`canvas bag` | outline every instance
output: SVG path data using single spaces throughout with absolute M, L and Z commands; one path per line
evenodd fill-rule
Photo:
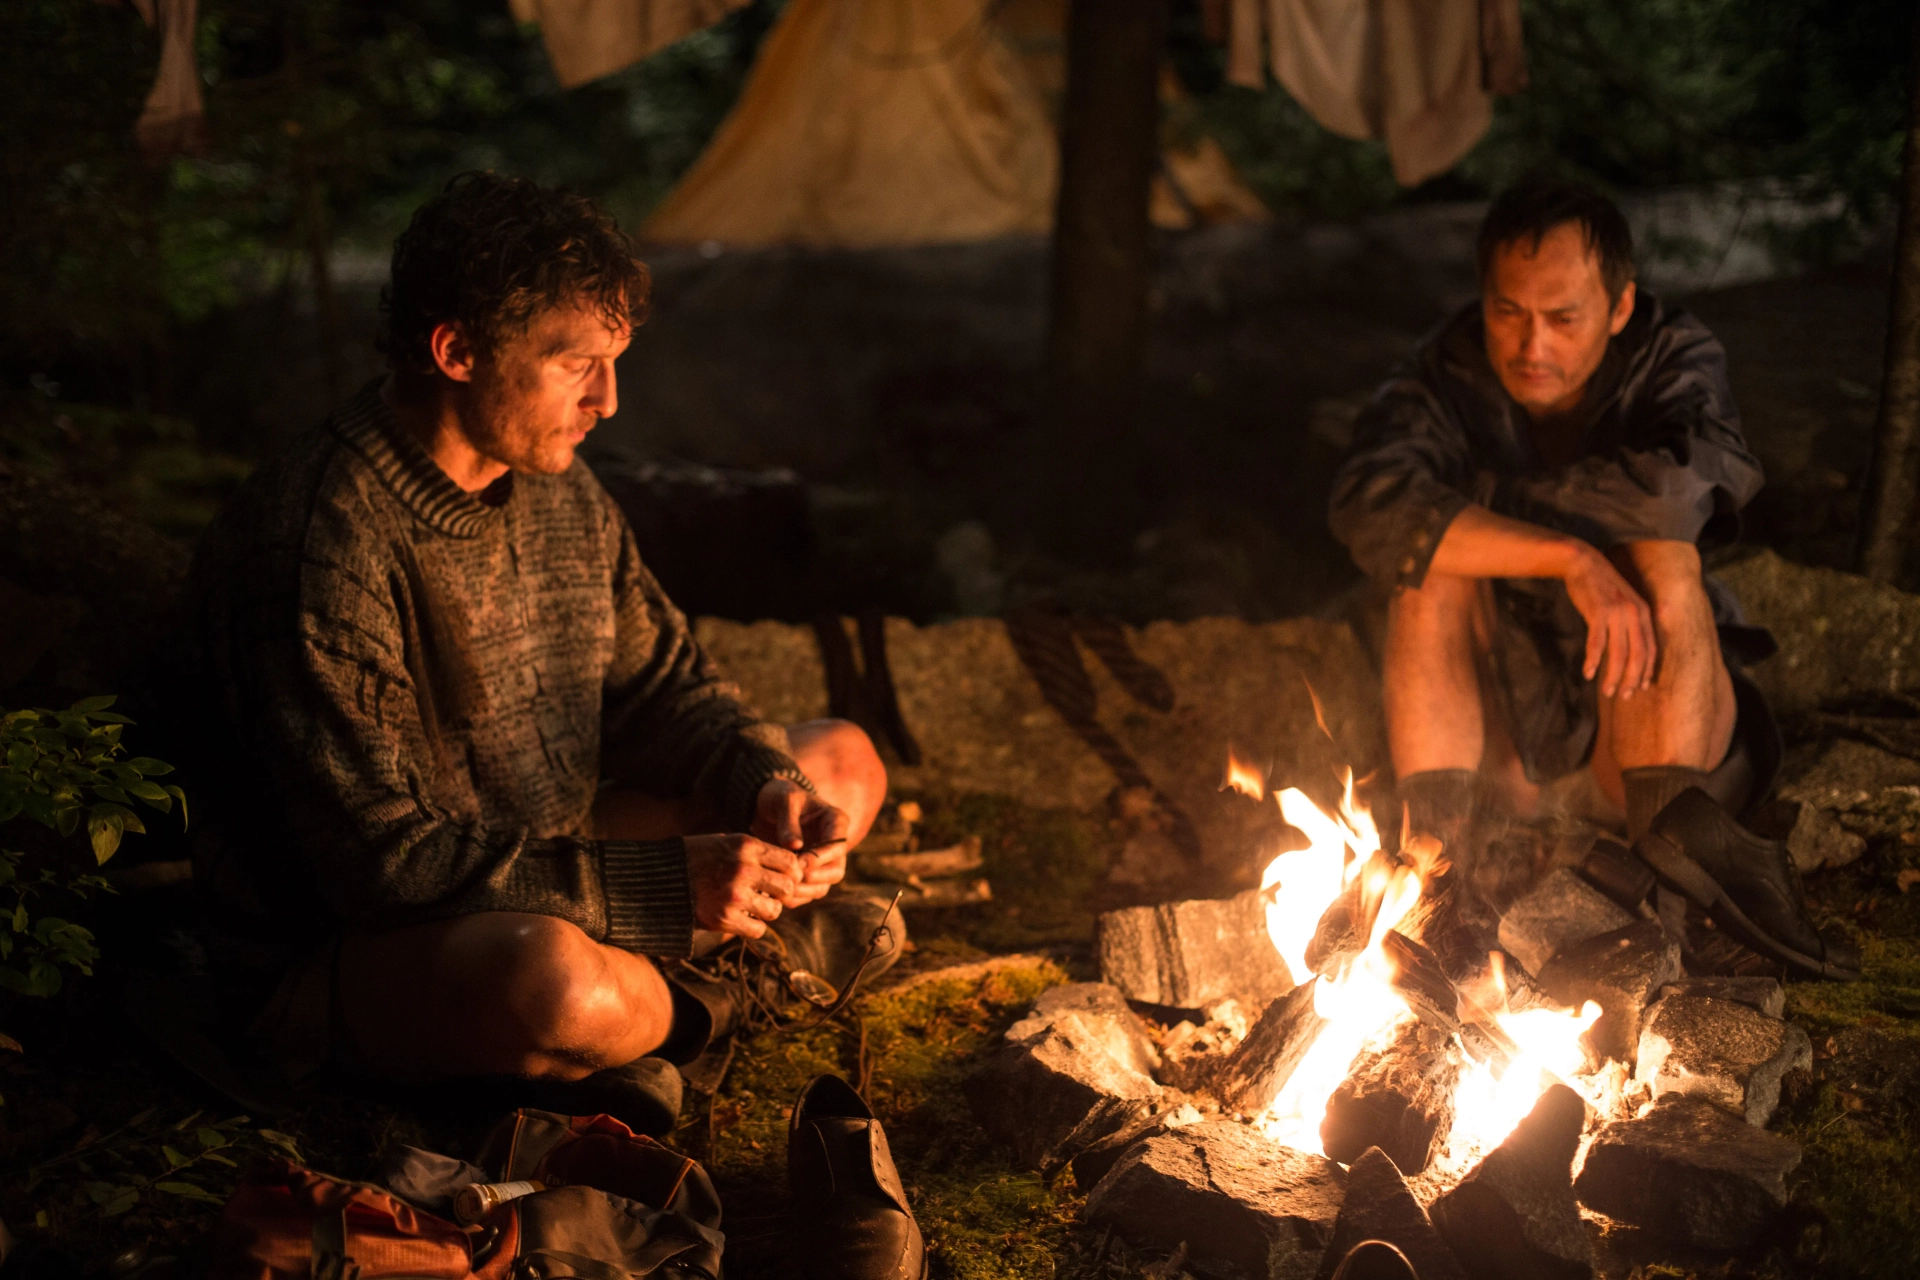
M 718 1198 L 702 1167 L 607 1116 L 570 1117 L 524 1109 L 507 1118 L 488 1139 L 480 1166 L 407 1147 L 388 1167 L 388 1187 L 331 1178 L 283 1159 L 251 1169 L 229 1201 L 216 1232 L 210 1277 L 221 1280 L 718 1280 L 723 1242 Z M 547 1189 L 499 1204 L 477 1223 L 462 1228 L 450 1216 L 453 1195 L 474 1182 L 540 1181 Z

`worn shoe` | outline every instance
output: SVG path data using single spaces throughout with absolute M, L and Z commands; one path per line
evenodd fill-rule
M 1418 1274 L 1402 1251 L 1386 1241 L 1368 1240 L 1355 1245 L 1342 1259 L 1331 1280 L 1418 1280 Z
M 1705 909 L 1720 928 L 1758 953 L 1810 974 L 1847 982 L 1861 977 L 1859 950 L 1837 932 L 1817 930 L 1808 912 L 1800 881 L 1783 843 L 1762 839 L 1744 830 L 1705 791 L 1695 788 L 1682 793 L 1663 808 L 1635 850 L 1660 881 Z
M 605 1114 L 623 1122 L 636 1133 L 658 1138 L 670 1133 L 677 1124 L 683 1096 L 682 1080 L 672 1064 L 651 1055 L 617 1067 L 600 1070 L 576 1081 L 538 1080 L 527 1090 L 527 1106 L 573 1116 Z
M 781 914 L 770 924 L 763 942 L 771 940 L 779 949 L 788 984 L 800 995 L 817 1003 L 831 1003 L 858 973 L 860 982 L 869 982 L 894 964 L 901 954 L 907 937 L 904 919 L 896 906 L 890 910 L 888 901 L 835 892 L 814 903 Z
M 792 1213 L 801 1246 L 797 1252 L 806 1280 L 922 1280 L 928 1270 L 924 1245 L 880 1124 L 855 1089 L 839 1077 L 821 1074 L 805 1087 L 795 1105 L 789 1129 L 787 1157 Z

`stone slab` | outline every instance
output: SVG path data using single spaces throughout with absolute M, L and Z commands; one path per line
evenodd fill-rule
M 1641 1040 L 1635 1077 L 1657 1097 L 1673 1093 L 1698 1097 L 1722 1107 L 1756 1127 L 1765 1127 L 1776 1109 L 1783 1077 L 1789 1071 L 1812 1067 L 1811 1044 L 1805 1030 L 1736 1001 L 1683 993 L 1663 997 L 1647 1015 Z
M 1500 945 L 1532 974 L 1538 975 L 1549 960 L 1563 948 L 1599 934 L 1627 926 L 1635 919 L 1617 904 L 1584 881 L 1568 867 L 1551 870 L 1534 888 L 1514 902 L 1502 917 L 1499 932 Z
M 1657 1000 L 1660 990 L 1682 976 L 1681 949 L 1657 921 L 1643 920 L 1569 945 L 1543 967 L 1538 978 L 1542 989 L 1554 999 L 1576 1010 L 1590 999 L 1602 1006 L 1602 1016 L 1586 1034 L 1587 1045 L 1595 1055 L 1634 1064 L 1646 1010 Z
M 1162 1092 L 1152 1079 L 1110 1052 L 1111 1036 L 1098 1022 L 1064 1010 L 1024 1040 L 1004 1044 L 968 1078 L 965 1088 L 974 1113 L 987 1133 L 1009 1148 L 1020 1164 L 1045 1171 L 1058 1169 L 1087 1147 L 1145 1116 Z
M 1096 922 L 1096 947 L 1102 978 L 1134 1001 L 1197 1010 L 1230 998 L 1249 1008 L 1260 1009 L 1295 986 L 1267 931 L 1263 898 L 1256 889 L 1225 899 L 1194 899 L 1103 913 Z
M 1585 1123 L 1585 1103 L 1565 1085 L 1555 1085 L 1544 1094 L 1525 1120 L 1455 1187 L 1432 1203 L 1431 1218 L 1457 1259 L 1476 1280 L 1586 1280 L 1594 1274 L 1594 1255 L 1572 1191 L 1572 1164 Z
M 1730 1000 L 1750 1007 L 1770 1018 L 1779 1019 L 1784 1017 L 1784 988 L 1777 979 L 1761 976 L 1709 976 L 1681 978 L 1663 988 L 1659 995 L 1688 995 L 1720 1000 Z
M 1786 1177 L 1800 1162 L 1801 1150 L 1792 1140 L 1748 1125 L 1704 1099 L 1669 1094 L 1656 1100 L 1645 1116 L 1605 1125 L 1590 1142 L 1575 1188 L 1581 1203 L 1601 1214 L 1655 1234 L 1701 1248 L 1732 1250 L 1751 1244 L 1787 1203 Z
M 1011 1044 L 1035 1037 L 1068 1017 L 1073 1017 L 1113 1060 L 1142 1075 L 1151 1076 L 1159 1066 L 1159 1055 L 1148 1036 L 1144 1025 L 1129 1007 L 1124 996 L 1113 986 L 1102 983 L 1072 983 L 1051 988 L 1040 995 L 1026 1016 L 1008 1028 L 1003 1038 Z
M 1748 619 L 1770 629 L 1779 645 L 1779 653 L 1751 668 L 1751 674 L 1778 715 L 1793 716 L 1814 710 L 1822 701 L 1920 687 L 1920 598 L 1842 571 L 1797 565 L 1765 550 L 1717 570 L 1715 575 L 1735 592 Z
M 1399 1248 L 1413 1266 L 1420 1280 L 1466 1280 L 1466 1274 L 1436 1230 L 1426 1210 L 1414 1196 L 1393 1160 L 1377 1147 L 1366 1151 L 1350 1165 L 1345 1199 L 1316 1280 L 1331 1280 L 1344 1254 L 1365 1240 L 1383 1240 Z
M 1347 1174 L 1334 1162 L 1270 1142 L 1247 1126 L 1230 1121 L 1210 1121 L 1147 1139 L 1126 1153 L 1088 1195 L 1085 1212 L 1088 1222 L 1111 1229 L 1136 1246 L 1172 1251 L 1185 1244 L 1189 1258 L 1204 1265 L 1273 1280 L 1310 1280 L 1320 1268 L 1344 1199 Z

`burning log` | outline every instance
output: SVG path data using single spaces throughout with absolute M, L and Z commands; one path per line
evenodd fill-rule
M 1381 938 L 1381 949 L 1392 966 L 1394 987 L 1422 1020 L 1449 1033 L 1460 1031 L 1460 1002 L 1458 992 L 1433 951 L 1396 930 L 1389 930 Z
M 1331 1095 L 1320 1131 L 1324 1152 L 1331 1158 L 1349 1166 L 1370 1147 L 1378 1147 L 1409 1177 L 1426 1169 L 1451 1130 L 1455 1113 L 1454 1095 L 1464 1064 L 1454 1036 L 1419 1017 L 1403 1018 L 1385 1046 L 1361 1052 L 1343 1083 Z
M 1328 977 L 1336 976 L 1340 968 L 1357 956 L 1367 944 L 1369 923 L 1367 906 L 1363 900 L 1363 884 L 1356 879 L 1327 907 L 1305 952 L 1306 963 L 1313 972 Z
M 1314 1009 L 1314 981 L 1298 984 L 1292 992 L 1273 1001 L 1223 1066 L 1215 1083 L 1215 1091 L 1226 1109 L 1250 1116 L 1264 1110 L 1284 1087 L 1327 1023 Z

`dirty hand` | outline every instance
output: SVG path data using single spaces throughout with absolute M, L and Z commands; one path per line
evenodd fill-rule
M 1602 697 L 1628 697 L 1650 685 L 1655 677 L 1657 647 L 1650 606 L 1603 554 L 1590 548 L 1564 580 L 1570 599 L 1587 623 L 1588 633 L 1584 669 L 1586 679 L 1599 678 Z
M 767 925 L 784 910 L 812 900 L 798 891 L 799 861 L 795 855 L 744 834 L 687 836 L 685 842 L 697 926 L 753 939 L 764 935 Z
M 824 896 L 830 886 L 840 881 L 845 874 L 849 820 L 845 813 L 788 779 L 777 778 L 767 782 L 760 792 L 750 833 L 774 846 L 790 850 L 815 850 L 801 855 L 798 864 L 798 891 L 802 901 L 812 901 Z

